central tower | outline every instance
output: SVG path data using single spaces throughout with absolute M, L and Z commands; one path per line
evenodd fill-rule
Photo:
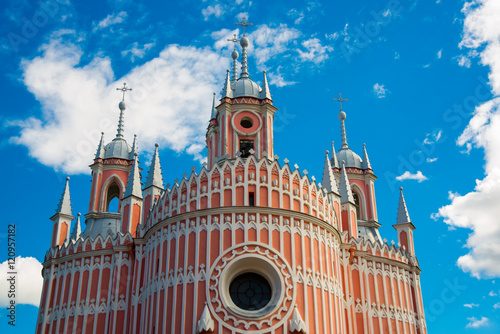
M 265 156 L 270 160 L 274 160 L 273 137 L 273 129 L 274 115 L 277 110 L 273 105 L 265 70 L 263 74 L 263 88 L 249 78 L 247 56 L 248 38 L 244 35 L 240 41 L 242 51 L 241 74 L 237 79 L 236 66 L 238 55 L 236 49 L 232 52 L 233 61 L 233 75 L 231 81 L 228 69 L 221 99 L 217 106 L 215 94 L 214 95 L 211 118 L 206 135 L 208 154 L 208 170 L 216 163 L 228 159 L 234 159 L 239 156 L 245 158 L 252 154 L 259 160 Z M 243 24 L 249 25 L 244 20 Z

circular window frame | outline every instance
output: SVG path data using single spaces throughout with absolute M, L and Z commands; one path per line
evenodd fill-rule
M 245 129 L 251 129 L 253 127 L 254 121 L 251 117 L 247 116 L 245 116 L 240 119 L 240 125 Z M 243 122 L 249 122 L 249 126 L 244 126 L 247 124 Z
M 241 136 L 252 136 L 258 133 L 262 128 L 263 122 L 260 116 L 255 112 L 251 110 L 240 110 L 235 113 L 232 118 L 231 121 L 232 128 Z M 253 122 L 253 126 L 250 128 L 244 128 L 239 122 L 241 119 L 237 122 L 235 121 L 241 113 L 243 114 L 242 118 L 247 117 L 251 118 Z
M 283 279 L 279 272 L 279 269 L 269 260 L 259 256 L 251 255 L 238 257 L 238 260 L 233 262 L 224 269 L 221 275 L 221 281 L 219 286 L 219 290 L 222 302 L 225 308 L 235 315 L 245 318 L 254 319 L 262 318 L 275 311 L 281 305 L 284 295 L 284 284 Z M 246 310 L 239 307 L 234 303 L 231 297 L 229 288 L 231 283 L 235 278 L 244 273 L 254 273 L 262 276 L 267 280 L 271 287 L 271 298 L 267 305 L 258 310 Z

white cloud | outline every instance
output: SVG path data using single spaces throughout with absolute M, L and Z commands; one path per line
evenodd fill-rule
M 130 58 L 132 62 L 134 62 L 136 58 L 143 58 L 148 50 L 152 48 L 155 44 L 156 43 L 148 43 L 144 44 L 141 48 L 138 44 L 138 42 L 134 42 L 131 47 L 130 49 L 125 50 L 121 52 L 122 56 L 125 56 L 130 55 Z
M 374 83 L 373 90 L 374 94 L 379 98 L 385 98 L 388 93 L 390 93 L 390 91 L 382 84 L 376 83 L 375 85 Z
M 464 304 L 464 307 L 469 308 L 479 307 L 479 304 L 471 303 L 469 304 Z
M 456 57 L 455 58 L 460 66 L 463 67 L 470 68 L 471 64 L 471 60 L 467 57 L 463 55 L 460 55 Z
M 317 64 L 321 63 L 328 58 L 328 53 L 333 51 L 333 47 L 327 45 L 323 46 L 318 38 L 313 38 L 306 40 L 301 43 L 306 50 L 305 52 L 299 49 L 298 50 L 299 56 L 302 61 L 309 61 L 313 62 Z
M 456 144 L 466 147 L 465 153 L 469 152 L 473 145 L 484 149 L 485 157 L 485 176 L 483 180 L 476 180 L 476 187 L 467 194 L 453 198 L 451 204 L 441 207 L 436 216 L 443 218 L 447 225 L 471 229 L 466 245 L 470 252 L 458 258 L 457 263 L 462 270 L 470 273 L 476 277 L 500 277 L 500 227 L 497 220 L 500 215 L 500 207 L 497 202 L 500 197 L 500 96 L 500 40 L 500 26 L 497 19 L 500 15 L 500 3 L 495 0 L 477 0 L 465 4 L 462 11 L 465 15 L 463 38 L 459 46 L 470 49 L 469 54 L 473 56 L 478 55 L 482 64 L 489 67 L 489 80 L 494 98 L 476 107 L 472 118 L 466 128 L 458 139 Z M 468 61 L 470 66 L 470 56 Z
M 243 20 L 244 17 L 247 21 L 249 17 L 249 16 L 248 12 L 241 12 L 236 16 L 239 21 Z
M 493 291 L 490 291 L 488 295 L 492 297 L 498 296 L 498 295 L 495 291 L 491 290 Z
M 428 145 L 433 144 L 437 142 L 441 139 L 442 135 L 442 130 L 437 130 L 432 133 L 430 133 L 426 134 L 426 138 L 423 140 L 423 144 L 427 144 Z
M 493 305 L 494 310 L 495 309 L 499 309 L 500 307 L 500 302 L 499 302 Z
M 101 21 L 97 23 L 93 22 L 93 31 L 96 32 L 96 31 L 116 24 L 124 22 L 128 14 L 124 11 L 119 12 L 121 13 L 115 14 L 111 14 Z
M 15 300 L 17 304 L 30 304 L 38 307 L 39 305 L 43 280 L 41 275 L 42 265 L 38 260 L 32 257 L 21 257 L 19 256 L 15 258 L 15 271 L 17 274 L 15 278 L 16 286 L 16 293 Z M 12 276 L 7 272 L 10 272 L 8 260 L 0 264 L 0 291 L 3 291 L 0 295 L 0 308 L 9 305 L 10 301 L 7 293 L 10 289 L 10 282 L 7 280 Z
M 258 64 L 264 64 L 270 59 L 278 55 L 289 51 L 289 45 L 301 36 L 300 31 L 294 28 L 290 28 L 285 24 L 281 24 L 274 28 L 272 28 L 264 24 L 259 26 L 256 30 L 249 34 L 249 38 L 252 44 L 250 50 L 254 54 Z
M 408 180 L 416 180 L 420 183 L 428 179 L 427 177 L 423 175 L 421 171 L 417 171 L 417 173 L 413 174 L 408 171 L 405 171 L 403 174 L 395 178 L 399 181 Z
M 438 51 L 437 54 L 437 58 L 440 59 L 441 59 L 442 55 L 442 51 L 444 51 L 442 49 Z
M 202 9 L 202 13 L 204 17 L 204 20 L 207 21 L 212 15 L 218 18 L 225 12 L 220 4 L 216 4 L 215 6 L 211 6 L 211 5 L 204 9 Z
M 278 71 L 271 73 L 267 74 L 267 75 L 269 79 L 269 83 L 277 87 L 282 87 L 296 84 L 296 82 L 290 81 L 286 81 L 283 77 L 281 73 L 279 73 L 279 69 L 281 68 L 278 68 Z
M 203 146 L 206 127 L 210 112 L 212 92 L 220 90 L 228 60 L 207 48 L 202 49 L 173 45 L 168 46 L 155 58 L 133 69 L 123 77 L 115 80 L 110 59 L 95 57 L 86 65 L 79 64 L 83 51 L 76 45 L 55 40 L 44 46 L 42 55 L 22 62 L 23 82 L 41 105 L 42 113 L 39 118 L 31 117 L 27 119 L 11 121 L 10 124 L 20 126 L 20 134 L 10 141 L 27 146 L 30 155 L 45 165 L 69 174 L 88 173 L 88 164 L 93 160 L 101 130 L 105 132 L 105 139 L 107 143 L 114 138 L 119 114 L 117 103 L 122 97 L 114 90 L 125 82 L 134 89 L 126 97 L 128 107 L 125 113 L 125 134 L 130 144 L 133 134 L 138 134 L 140 149 L 153 151 L 155 142 L 179 152 L 188 150 L 197 159 L 202 159 L 200 153 Z
M 489 326 L 489 319 L 483 316 L 480 320 L 475 317 L 468 318 L 466 319 L 470 322 L 466 325 L 466 328 L 477 328 L 482 327 Z
M 436 158 L 427 158 L 427 162 L 431 163 L 437 161 L 438 160 L 437 156 Z
M 399 59 L 400 58 L 400 54 L 397 52 L 395 52 L 394 59 Z
M 292 9 L 286 14 L 293 19 L 295 19 L 294 24 L 300 24 L 303 20 L 305 16 L 303 11 L 299 11 L 296 9 Z

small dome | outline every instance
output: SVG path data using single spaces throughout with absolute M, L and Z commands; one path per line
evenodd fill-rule
M 338 115 L 339 119 L 341 120 L 345 120 L 346 118 L 346 114 L 345 112 L 341 110 Z
M 240 41 L 240 45 L 243 47 L 248 47 L 249 45 L 249 39 L 245 36 L 243 36 Z
M 239 55 L 238 51 L 235 49 L 234 49 L 232 53 L 232 59 L 234 60 L 238 59 Z
M 126 103 L 123 101 L 122 100 L 119 104 L 119 109 L 123 111 L 124 110 L 126 109 Z
M 259 86 L 259 85 L 254 82 L 249 78 L 241 77 L 233 84 L 232 83 L 233 96 L 236 97 L 244 97 L 242 96 L 260 98 L 260 93 L 262 90 Z
M 131 160 L 130 155 L 132 149 L 123 138 L 114 138 L 113 141 L 106 145 L 104 149 L 105 151 L 104 155 L 104 159 L 111 158 L 117 158 Z
M 349 148 L 342 148 L 337 154 L 337 159 L 340 167 L 341 165 L 342 167 L 342 161 L 345 161 L 345 167 L 352 167 L 362 169 L 362 160 L 359 155 L 355 153 Z

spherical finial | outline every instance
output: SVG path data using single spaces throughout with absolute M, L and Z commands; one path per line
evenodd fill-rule
M 119 104 L 119 109 L 122 111 L 126 109 L 126 103 L 123 101 L 122 100 Z
M 341 162 L 344 167 L 345 164 L 345 160 L 341 160 L 343 161 Z
M 346 113 L 344 111 L 340 111 L 338 115 L 338 116 L 341 121 L 346 119 Z
M 243 36 L 240 41 L 240 45 L 243 47 L 248 47 L 249 45 L 249 39 L 245 36 Z
M 402 191 L 403 189 L 403 187 L 400 187 L 399 190 Z
M 157 143 L 155 143 L 155 147 L 158 148 L 159 146 L 159 144 Z
M 329 153 L 328 149 L 327 151 L 326 149 L 325 154 L 328 155 Z
M 234 60 L 238 59 L 239 55 L 238 51 L 235 49 L 234 49 L 232 53 L 232 59 Z
M 70 179 L 70 177 L 66 177 L 66 181 L 69 181 Z
M 81 213 L 78 213 L 77 216 L 80 217 L 81 215 Z

